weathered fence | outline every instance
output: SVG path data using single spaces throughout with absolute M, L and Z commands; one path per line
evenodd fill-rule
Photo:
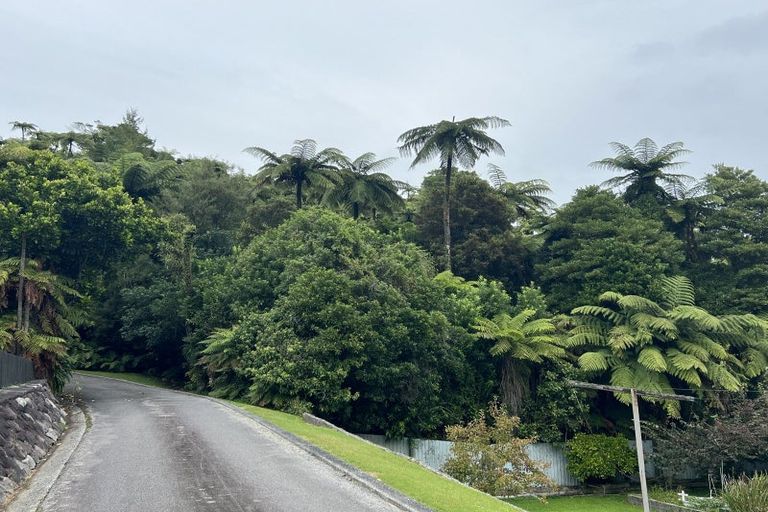
M 397 439 L 388 439 L 382 435 L 375 435 L 363 434 L 359 436 L 392 451 L 406 455 L 434 469 L 440 471 L 450 456 L 452 442 L 441 440 L 430 440 L 409 438 Z M 525 448 L 532 460 L 542 463 L 546 466 L 544 473 L 557 485 L 561 487 L 571 487 L 578 486 L 579 482 L 569 471 L 564 448 L 562 444 L 534 443 Z M 655 475 L 655 468 L 649 456 L 653 453 L 652 441 L 646 440 L 643 443 L 646 456 L 646 476 L 652 479 Z M 691 478 L 696 477 L 694 473 L 687 471 L 681 478 Z M 634 441 L 630 441 L 629 444 L 634 451 Z
M 32 362 L 28 359 L 5 352 L 0 352 L 0 388 L 3 387 L 26 382 L 34 380 L 34 372 Z

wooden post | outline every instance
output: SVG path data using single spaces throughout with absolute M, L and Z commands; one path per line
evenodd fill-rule
M 636 446 L 639 470 L 639 474 L 644 512 L 650 512 L 645 470 L 644 453 L 642 441 L 642 437 L 638 401 L 638 396 L 646 396 L 658 399 L 666 400 L 687 401 L 695 401 L 695 397 L 675 394 L 654 392 L 639 390 L 631 388 L 590 383 L 568 380 L 567 383 L 573 387 L 618 393 L 630 393 L 631 397 Z
M 640 480 L 643 509 L 644 512 L 650 512 L 648 491 L 647 486 L 645 469 L 644 452 L 638 403 L 637 392 L 635 388 L 631 388 L 631 396 L 633 417 L 635 438 Z

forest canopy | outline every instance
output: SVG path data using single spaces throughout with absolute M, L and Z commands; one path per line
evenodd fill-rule
M 718 164 L 697 180 L 687 175 L 680 158 L 687 150 L 679 141 L 658 147 L 652 139 L 610 145 L 614 155 L 595 155 L 602 182 L 578 190 L 566 204 L 554 205 L 547 182 L 490 164 L 487 170 L 477 169 L 479 158 L 504 154 L 497 137 L 509 123 L 495 116 L 444 121 L 405 131 L 398 141 L 402 157 L 428 171 L 419 188 L 398 181 L 386 174 L 392 155 L 352 155 L 305 138 L 283 148 L 247 147 L 255 162 L 247 173 L 211 157 L 182 156 L 158 148 L 136 111 L 129 111 L 118 124 L 76 124 L 67 132 L 51 132 L 25 122 L 19 138 L 0 140 L 0 347 L 32 358 L 39 374 L 60 389 L 73 368 L 146 372 L 188 389 L 295 412 L 311 411 L 354 431 L 399 436 L 444 436 L 446 426 L 470 421 L 498 397 L 506 410 L 520 417 L 520 432 L 547 441 L 563 440 L 579 432 L 624 432 L 629 428 L 625 396 L 593 395 L 567 387 L 565 380 L 576 379 L 693 395 L 700 400 L 690 405 L 643 401 L 643 416 L 657 422 L 713 417 L 729 408 L 729 392 L 749 397 L 760 389 L 768 364 L 768 216 L 768 184 L 752 171 Z

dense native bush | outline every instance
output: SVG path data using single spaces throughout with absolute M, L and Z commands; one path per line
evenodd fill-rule
M 570 472 L 578 479 L 588 482 L 603 482 L 608 481 L 637 472 L 637 460 L 634 452 L 629 446 L 626 438 L 622 436 L 609 436 L 601 434 L 578 434 L 567 443 L 566 455 Z
M 448 440 L 453 441 L 451 456 L 442 469 L 453 477 L 484 492 L 498 496 L 519 494 L 542 487 L 551 487 L 552 483 L 543 472 L 544 466 L 530 459 L 525 448 L 536 440 L 532 438 L 518 438 L 515 434 L 520 424 L 519 418 L 509 415 L 498 402 L 492 402 L 487 412 L 483 411 L 465 425 L 454 425 L 446 428 Z
M 699 418 L 665 424 L 646 423 L 644 430 L 654 441 L 653 461 L 663 476 L 669 483 L 686 470 L 692 470 L 702 476 L 723 472 L 731 475 L 749 471 L 753 467 L 768 462 L 768 423 L 764 420 L 768 414 L 768 395 L 764 392 L 756 397 L 727 397 L 728 401 L 719 405 L 721 411 Z
M 240 254 L 229 275 L 232 282 L 221 291 L 227 296 L 238 325 L 229 333 L 218 331 L 209 339 L 200 362 L 214 392 L 236 397 L 248 384 L 247 398 L 255 403 L 294 410 L 311 410 L 356 431 L 409 435 L 435 432 L 443 425 L 462 420 L 493 392 L 474 369 L 488 357 L 478 349 L 467 329 L 476 316 L 493 313 L 492 309 L 508 307 L 509 298 L 498 285 L 484 280 L 471 284 L 445 273 L 436 278 L 430 259 L 414 245 L 393 241 L 360 223 L 321 209 L 308 209 L 295 213 L 286 223 L 258 237 Z

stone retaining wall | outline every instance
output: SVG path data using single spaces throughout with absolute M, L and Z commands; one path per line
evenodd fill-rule
M 0 506 L 7 497 L 29 474 L 47 454 L 64 430 L 66 413 L 60 406 L 44 381 L 34 381 L 0 389 Z

